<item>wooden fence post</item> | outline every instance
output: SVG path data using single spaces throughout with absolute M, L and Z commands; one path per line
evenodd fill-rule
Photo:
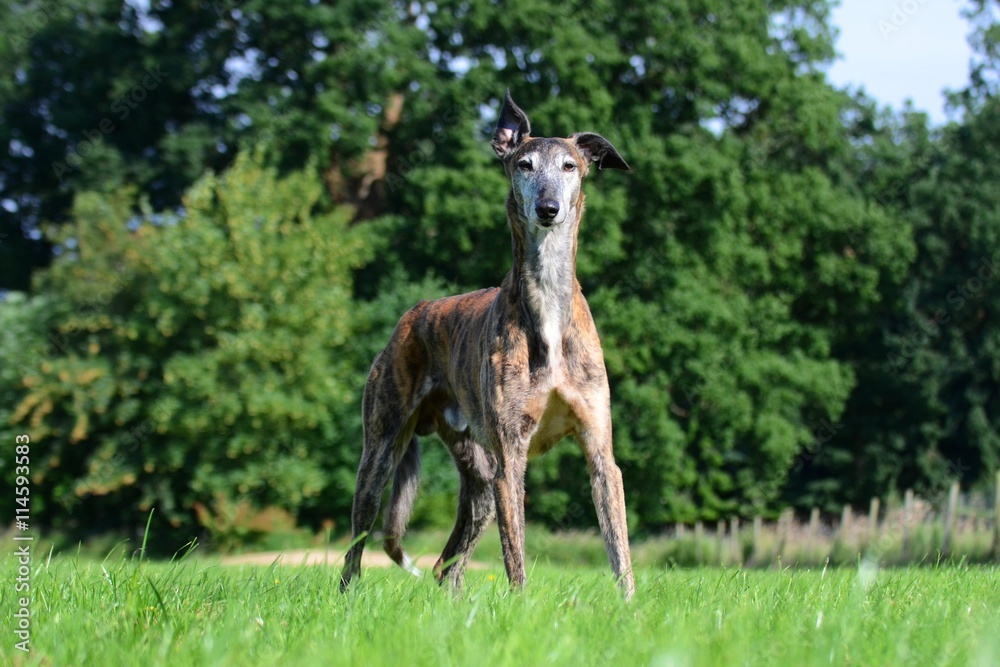
M 762 539 L 762 518 L 758 515 L 753 518 L 752 537 L 752 547 L 750 559 L 748 565 L 755 566 L 759 565 L 761 561 L 763 552 Z
M 808 532 L 811 546 L 814 546 L 818 539 L 820 514 L 820 511 L 818 507 L 813 507 L 811 511 Z
M 867 544 L 869 547 L 876 542 L 878 535 L 878 519 L 880 504 L 880 499 L 877 497 L 873 497 L 870 502 L 868 527 Z
M 941 552 L 944 557 L 951 556 L 954 529 L 957 511 L 957 507 L 959 494 L 959 484 L 956 480 L 951 486 L 949 492 L 947 506 L 944 518 L 944 526 Z
M 734 555 L 736 564 L 743 565 L 743 551 L 740 536 L 740 518 L 735 516 L 730 518 L 730 552 Z
M 776 549 L 776 556 L 779 562 L 780 562 L 784 555 L 784 551 L 791 531 L 793 520 L 793 512 L 791 508 L 787 508 L 780 513 L 777 530 L 778 534 Z
M 904 497 L 904 502 L 902 522 L 902 551 L 903 559 L 906 560 L 910 558 L 911 525 L 913 518 L 913 513 L 914 495 L 912 489 L 906 489 Z
M 725 564 L 727 539 L 726 534 L 726 524 L 725 520 L 718 520 L 715 533 L 716 537 L 716 556 L 714 565 Z
M 702 549 L 703 535 L 703 525 L 701 520 L 695 522 L 694 530 L 695 552 L 695 556 L 696 562 L 700 565 L 704 565 Z
M 843 506 L 839 528 L 839 538 L 841 542 L 846 544 L 850 536 L 852 516 L 852 507 L 849 503 Z

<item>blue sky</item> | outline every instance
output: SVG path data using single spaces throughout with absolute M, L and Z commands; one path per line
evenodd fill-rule
M 948 118 L 944 109 L 943 88 L 959 89 L 967 82 L 971 52 L 966 39 L 970 26 L 960 15 L 960 9 L 968 4 L 959 0 L 843 0 L 833 14 L 833 22 L 840 30 L 836 48 L 842 57 L 829 69 L 829 78 L 835 85 L 844 86 L 850 84 L 863 87 L 871 97 L 898 110 L 907 98 L 912 99 L 916 108 L 928 112 L 935 123 L 944 123 Z

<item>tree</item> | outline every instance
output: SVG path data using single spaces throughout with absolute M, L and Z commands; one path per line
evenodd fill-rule
M 365 325 L 353 306 L 351 270 L 367 259 L 371 246 L 365 228 L 348 228 L 349 210 L 324 213 L 318 207 L 324 188 L 312 169 L 278 178 L 256 153 L 246 153 L 223 175 L 206 174 L 186 195 L 181 215 L 156 214 L 145 205 L 142 216 L 132 216 L 134 192 L 78 195 L 71 224 L 63 227 L 55 241 L 62 253 L 42 278 L 40 302 L 3 304 L 6 320 L 33 319 L 50 330 L 51 350 L 40 356 L 37 340 L 16 363 L 23 386 L 11 417 L 13 429 L 30 431 L 35 442 L 45 443 L 45 455 L 33 460 L 37 520 L 57 526 L 114 527 L 139 521 L 152 507 L 172 525 L 190 527 L 195 507 L 207 525 L 233 519 L 217 515 L 245 503 L 331 517 L 345 516 L 350 508 L 351 471 L 361 442 L 357 424 L 363 378 L 351 343 Z
M 68 222 L 75 195 L 86 191 L 110 193 L 128 184 L 139 189 L 157 212 L 177 208 L 186 189 L 207 169 L 221 171 L 232 162 L 241 142 L 254 144 L 264 137 L 278 148 L 271 153 L 285 172 L 298 169 L 311 157 L 336 201 L 357 205 L 369 198 L 368 182 L 383 169 L 368 140 L 393 123 L 380 117 L 400 82 L 432 76 L 427 58 L 413 58 L 410 49 L 426 39 L 404 6 L 393 3 L 321 2 L 298 8 L 255 0 L 184 0 L 144 5 L 116 0 L 81 3 L 0 1 L 5 36 L 0 47 L 0 62 L 14 76 L 1 87 L 0 142 L 13 148 L 0 154 L 0 288 L 27 290 L 33 269 L 48 264 L 51 248 L 39 231 L 42 225 Z M 364 206 L 354 206 L 355 215 L 371 217 Z
M 221 168 L 231 160 L 235 138 L 221 109 L 213 103 L 213 85 L 225 86 L 233 76 L 225 71 L 229 45 L 235 38 L 235 26 L 220 25 L 217 14 L 207 8 L 188 12 L 195 3 L 178 2 L 163 10 L 168 16 L 184 13 L 184 21 L 161 22 L 157 12 L 145 14 L 134 3 L 106 0 L 84 3 L 6 1 L 0 6 L 8 36 L 0 60 L 13 79 L 4 88 L 0 140 L 14 148 L 0 155 L 0 203 L 0 233 L 7 235 L 0 247 L 0 288 L 27 290 L 33 268 L 47 265 L 52 249 L 40 232 L 42 224 L 68 222 L 75 194 L 88 191 L 110 193 L 128 184 L 139 188 L 157 211 L 178 205 L 184 190 L 208 168 Z
M 867 502 L 868 497 L 911 488 L 926 494 L 940 493 L 957 479 L 968 485 L 988 485 L 1000 463 L 1000 439 L 997 428 L 998 375 L 995 364 L 997 267 L 993 250 L 1000 246 L 1000 208 L 993 184 L 998 174 L 992 157 L 998 148 L 995 3 L 977 2 L 969 14 L 975 28 L 971 39 L 981 57 L 971 71 L 969 86 L 949 96 L 952 107 L 964 112 L 962 121 L 937 130 L 929 128 L 926 116 L 909 109 L 896 116 L 861 110 L 857 122 L 878 128 L 862 152 L 863 192 L 895 216 L 915 241 L 904 274 L 893 273 L 880 290 L 880 303 L 875 316 L 852 323 L 856 331 L 840 338 L 836 353 L 853 364 L 859 379 L 845 412 L 843 435 L 811 461 L 797 484 L 787 489 L 788 496 L 828 506 L 844 502 Z M 861 244 L 882 243 L 859 224 L 856 236 Z

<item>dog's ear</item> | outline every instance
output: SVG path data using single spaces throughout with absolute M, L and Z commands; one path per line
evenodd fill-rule
M 505 94 L 497 124 L 491 143 L 492 147 L 500 159 L 506 159 L 523 141 L 526 136 L 530 135 L 530 123 L 526 115 L 513 101 L 508 88 Z
M 630 168 L 611 143 L 599 134 L 587 132 L 573 133 L 569 138 L 576 146 L 582 157 L 589 162 L 596 163 L 599 169 L 608 168 L 629 171 Z

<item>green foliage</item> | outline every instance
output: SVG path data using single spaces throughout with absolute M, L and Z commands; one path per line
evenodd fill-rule
M 632 173 L 594 173 L 580 241 L 578 271 L 602 336 L 612 388 L 617 457 L 623 468 L 633 530 L 653 531 L 671 522 L 777 512 L 783 505 L 836 507 L 904 487 L 935 490 L 956 476 L 980 486 L 1000 464 L 1000 378 L 994 278 L 962 295 L 1000 242 L 997 192 L 996 2 L 969 3 L 978 55 L 967 88 L 951 98 L 964 121 L 937 131 L 912 109 L 898 115 L 831 87 L 821 71 L 834 55 L 829 2 L 818 0 L 569 3 L 550 0 L 510 3 L 317 2 L 294 7 L 262 0 L 142 3 L 96 0 L 84 6 L 0 1 L 0 60 L 13 75 L 1 82 L 0 173 L 0 286 L 32 293 L 0 302 L 0 352 L 13 362 L 0 367 L 0 437 L 27 430 L 40 442 L 38 516 L 53 525 L 116 528 L 142 524 L 147 507 L 185 530 L 196 522 L 230 542 L 271 507 L 314 527 L 328 519 L 345 529 L 361 439 L 360 402 L 366 371 L 402 313 L 419 299 L 499 284 L 511 261 L 503 204 L 508 184 L 486 141 L 502 94 L 509 85 L 540 136 L 591 130 L 606 134 L 632 166 Z M 528 516 L 556 528 L 593 527 L 588 479 L 579 449 L 566 444 L 528 468 Z M 454 474 L 442 449 L 429 441 L 415 524 L 446 524 L 456 491 Z M 926 325 L 942 310 L 949 321 Z
M 999 175 L 994 157 L 1000 145 L 995 78 L 996 65 L 994 16 L 989 3 L 975 3 L 973 44 L 979 48 L 980 62 L 973 67 L 969 87 L 951 96 L 951 103 L 965 112 L 962 123 L 931 131 L 923 114 L 907 111 L 897 118 L 860 108 L 858 126 L 880 126 L 862 153 L 865 174 L 859 182 L 868 198 L 875 199 L 913 235 L 913 248 L 892 258 L 892 240 L 876 235 L 866 221 L 855 226 L 852 245 L 867 252 L 883 252 L 892 271 L 880 278 L 878 303 L 868 317 L 850 322 L 854 331 L 841 336 L 834 353 L 854 361 L 858 382 L 844 414 L 841 433 L 820 451 L 786 495 L 831 508 L 844 500 L 862 505 L 886 489 L 914 488 L 925 493 L 941 492 L 957 479 L 968 485 L 988 488 L 1000 462 L 1000 371 L 996 364 L 1000 303 L 997 299 L 1000 271 L 995 250 L 1000 247 L 1000 204 L 994 184 Z
M 994 153 L 1000 146 L 999 102 L 996 98 L 984 100 L 982 109 L 969 116 L 961 128 L 948 128 L 942 139 L 943 156 L 936 168 L 913 189 L 914 222 L 919 252 L 910 283 L 910 327 L 898 334 L 899 350 L 892 359 L 897 371 L 930 390 L 933 420 L 926 431 L 928 446 L 917 460 L 922 476 L 941 487 L 958 475 L 970 481 L 989 479 L 1000 466 L 1000 260 L 1000 194 L 992 185 L 1000 176 Z
M 123 507 L 146 513 L 152 507 L 174 526 L 190 521 L 196 503 L 212 508 L 249 497 L 256 507 L 275 505 L 296 512 L 311 508 L 324 516 L 341 518 L 349 507 L 348 476 L 361 442 L 354 417 L 363 383 L 351 345 L 360 324 L 351 299 L 352 270 L 367 259 L 370 245 L 364 228 L 348 228 L 346 211 L 320 212 L 321 184 L 311 171 L 279 178 L 249 153 L 223 175 L 207 174 L 188 192 L 180 215 L 131 214 L 131 194 L 79 196 L 72 225 L 62 227 L 58 242 L 64 253 L 43 278 L 43 292 L 59 295 L 58 303 L 44 312 L 17 301 L 2 308 L 12 322 L 32 316 L 47 327 L 58 347 L 50 357 L 35 356 L 29 347 L 20 358 L 25 391 L 10 417 L 15 429 L 28 430 L 45 454 L 34 459 L 33 478 L 50 511 L 37 519 L 80 525 L 118 524 Z

